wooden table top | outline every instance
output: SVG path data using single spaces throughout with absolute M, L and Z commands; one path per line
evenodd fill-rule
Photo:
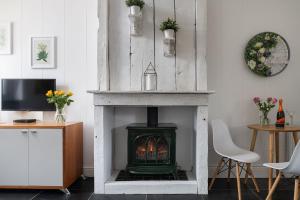
M 34 123 L 0 123 L 0 129 L 7 128 L 27 128 L 27 129 L 34 128 L 52 128 L 57 129 L 64 128 L 68 126 L 80 123 L 82 122 L 74 122 L 58 123 L 50 121 L 51 122 L 42 121 L 38 121 Z
M 250 129 L 256 130 L 259 131 L 267 131 L 271 132 L 269 131 L 276 132 L 300 132 L 300 126 L 294 125 L 285 125 L 285 127 L 283 128 L 278 128 L 274 125 L 264 125 L 256 124 L 253 124 L 246 126 Z

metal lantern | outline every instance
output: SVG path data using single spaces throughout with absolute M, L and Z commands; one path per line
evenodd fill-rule
M 155 68 L 152 64 L 151 61 L 144 73 L 144 90 L 147 91 L 152 91 L 157 90 L 157 74 Z

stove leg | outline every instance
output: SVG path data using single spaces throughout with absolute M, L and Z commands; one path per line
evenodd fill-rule
M 178 180 L 178 177 L 177 172 L 173 172 L 172 174 L 174 178 L 174 180 Z

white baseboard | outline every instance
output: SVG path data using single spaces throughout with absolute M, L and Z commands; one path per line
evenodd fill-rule
M 258 178 L 267 178 L 268 176 L 268 169 L 262 166 L 253 166 L 252 168 L 254 175 Z M 94 168 L 92 167 L 84 167 L 83 170 L 85 176 L 90 177 L 94 177 Z M 213 173 L 216 168 L 216 166 L 209 166 L 209 177 L 211 177 Z M 222 178 L 228 177 L 227 176 L 227 172 L 224 172 L 217 177 Z M 235 173 L 234 171 L 233 173 Z

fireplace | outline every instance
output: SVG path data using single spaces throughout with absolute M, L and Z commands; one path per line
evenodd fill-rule
M 126 92 L 106 91 L 92 91 L 94 95 L 95 115 L 95 144 L 94 154 L 95 192 L 97 194 L 207 194 L 208 164 L 207 166 L 208 136 L 208 127 L 207 123 L 208 109 L 208 96 L 213 92 L 207 91 L 181 92 L 140 92 L 130 91 Z M 167 144 L 168 148 L 168 153 L 161 151 L 160 156 L 154 156 L 155 159 L 144 159 L 143 154 L 137 155 L 137 147 L 132 148 L 132 161 L 127 159 L 128 153 L 128 146 L 124 145 L 124 141 L 128 140 L 126 136 L 132 127 L 134 132 L 143 129 L 142 137 L 149 133 L 156 136 L 151 130 L 173 128 L 173 133 L 166 133 L 171 130 L 165 131 L 162 135 L 162 144 Z M 161 167 L 162 171 L 167 168 L 166 172 L 172 171 L 172 168 L 178 164 L 177 179 L 173 180 L 173 175 L 165 174 L 154 175 L 150 174 L 142 174 L 126 173 L 126 167 L 133 167 L 128 163 L 138 163 L 132 171 L 138 171 L 142 167 L 152 171 L 150 163 L 155 161 L 155 167 Z M 176 122 L 177 129 L 173 126 L 169 127 L 164 124 L 148 123 L 140 127 L 131 123 L 143 122 L 147 121 L 145 117 L 147 115 L 144 108 L 153 106 L 159 107 L 160 119 L 160 123 Z M 172 136 L 176 141 L 176 149 L 172 147 Z M 172 150 L 176 156 L 176 163 L 172 157 Z M 184 176 L 185 174 L 187 178 L 180 178 Z M 182 175 L 181 170 L 185 171 Z M 147 143 L 139 142 L 145 145 Z
M 132 124 L 127 126 L 128 132 L 128 159 L 127 172 L 134 174 L 171 174 L 176 178 L 176 130 L 177 128 L 175 124 L 159 124 L 154 127 L 150 127 L 145 124 Z

